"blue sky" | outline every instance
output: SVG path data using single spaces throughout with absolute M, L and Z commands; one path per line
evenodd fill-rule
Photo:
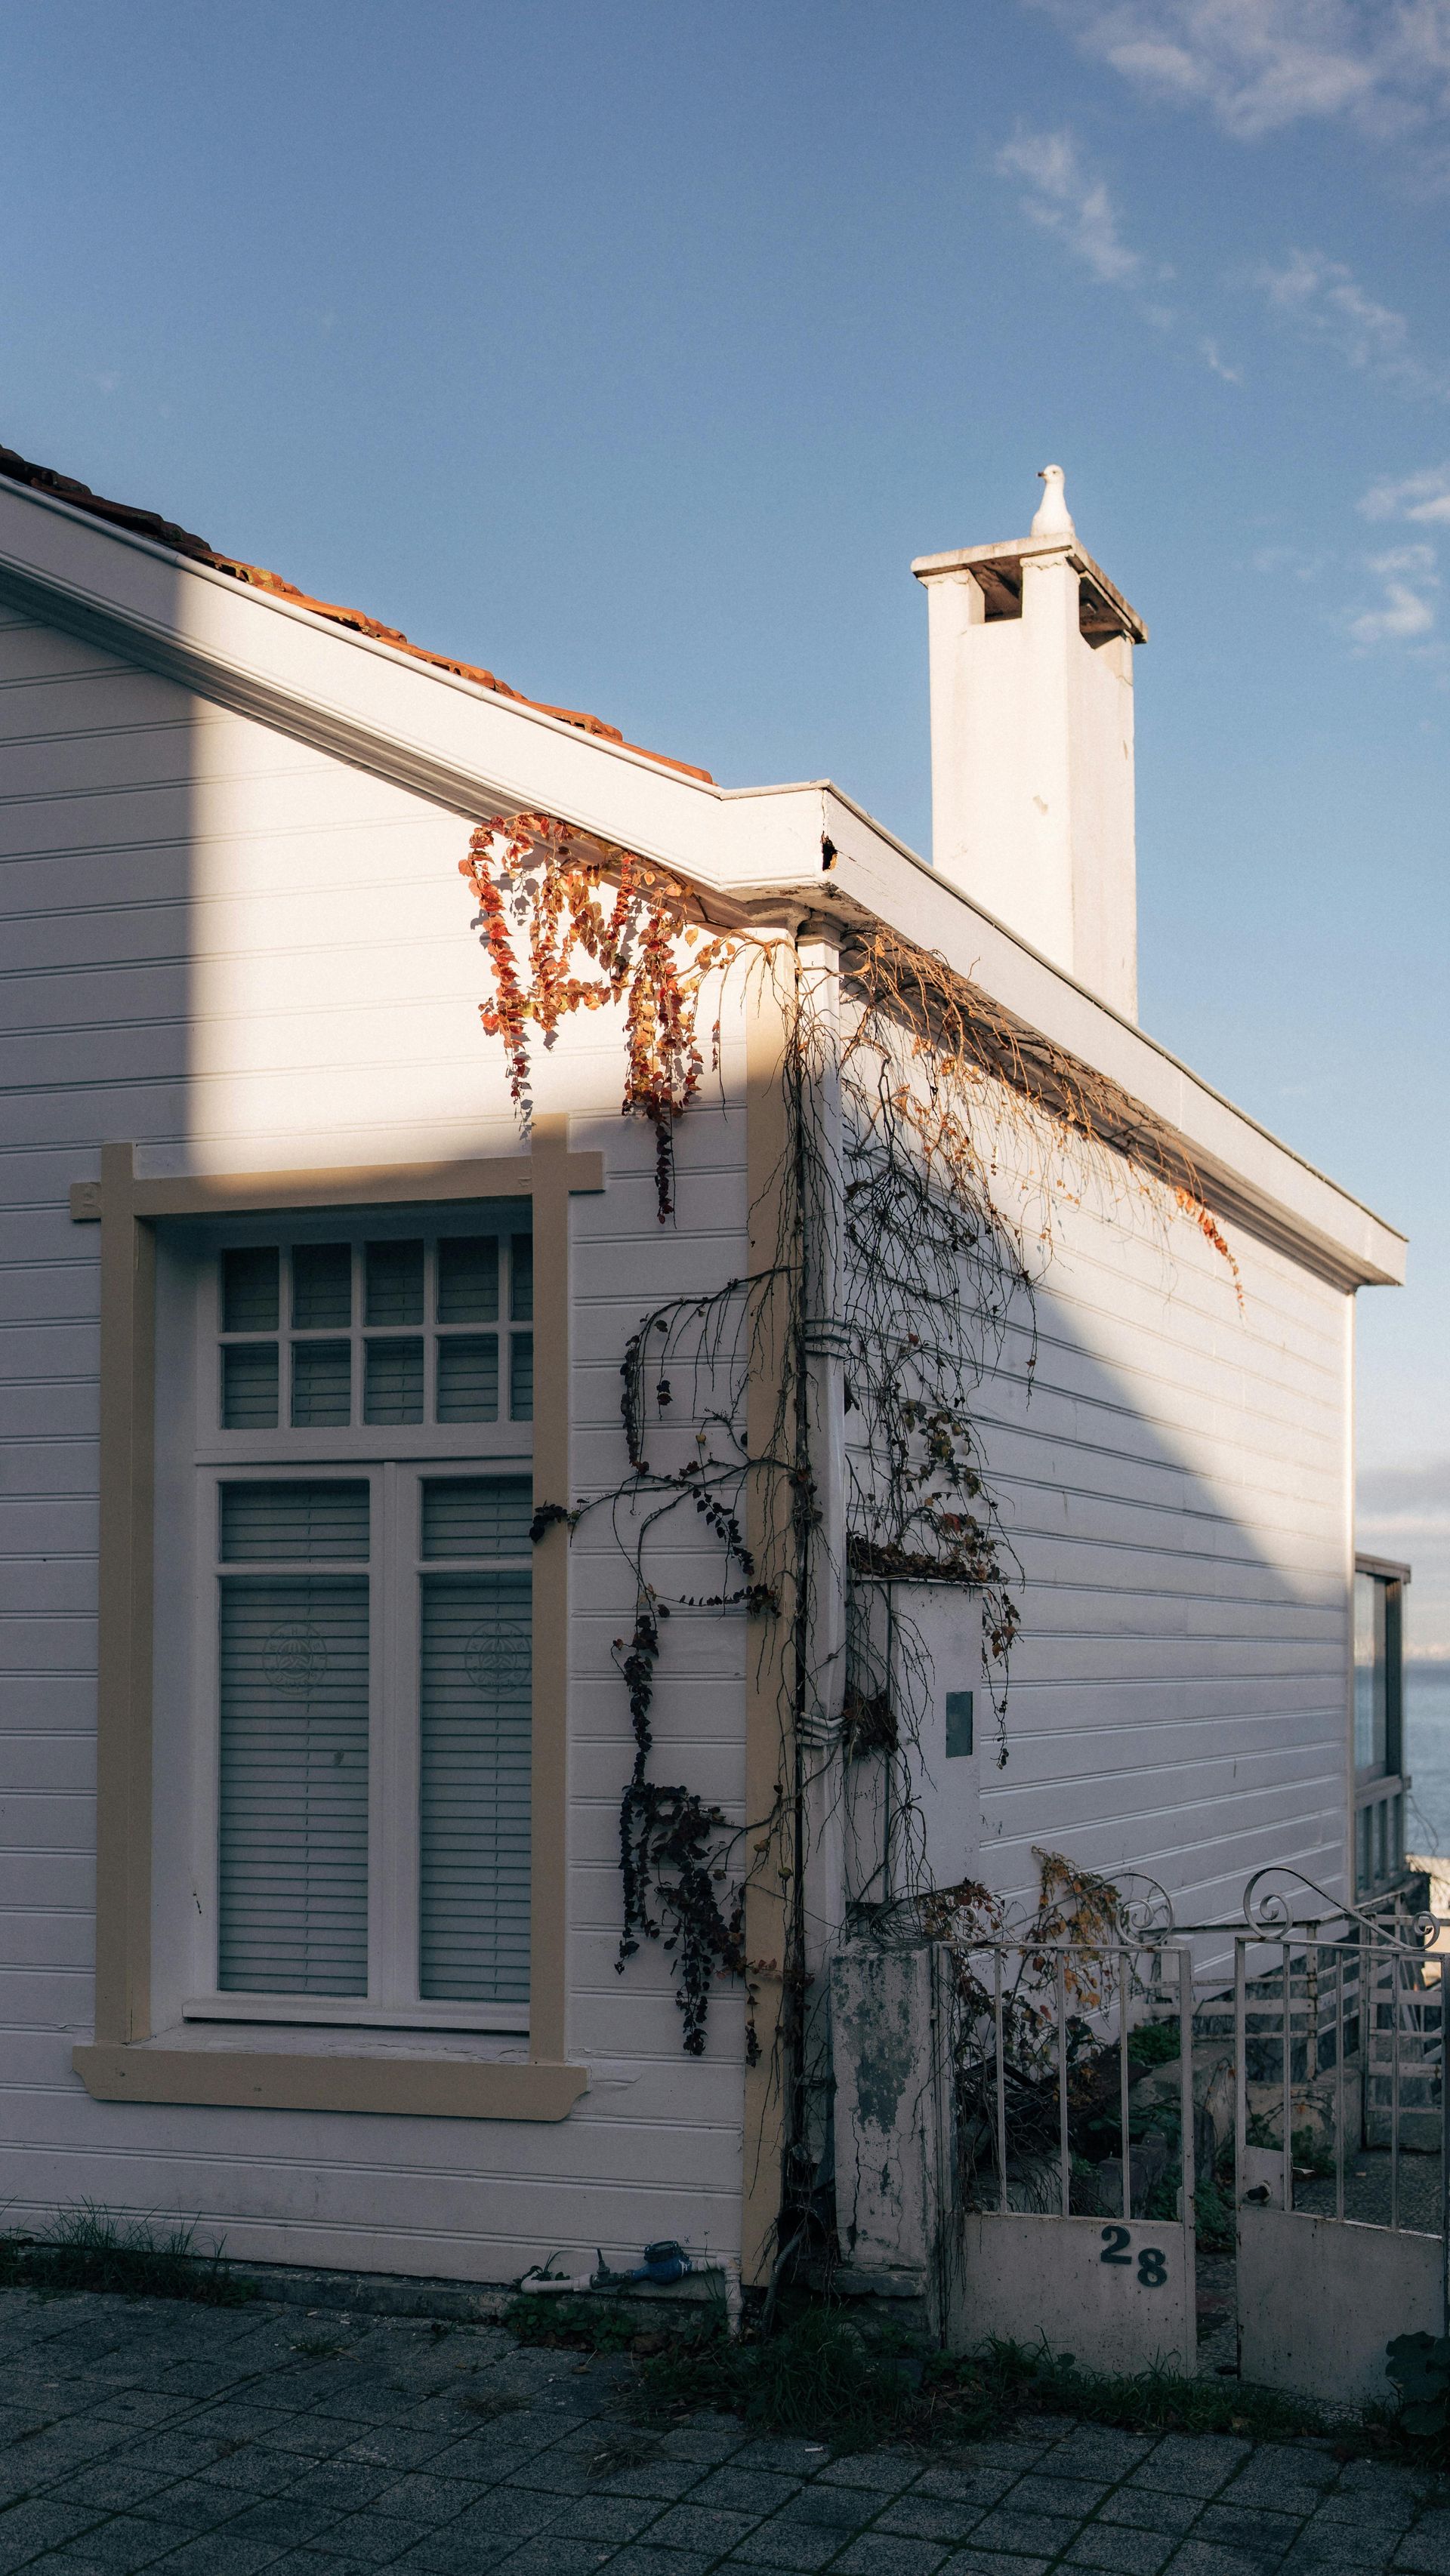
M 828 774 L 918 849 L 929 848 L 924 599 L 906 570 L 913 554 L 1022 531 L 1041 462 L 1061 461 L 1080 535 L 1153 629 L 1137 667 L 1143 1020 L 1156 1036 L 1415 1238 L 1411 1287 L 1361 1298 L 1361 1443 L 1368 1531 L 1383 1550 L 1417 1557 L 1416 1636 L 1450 1653 L 1450 1369 L 1446 1363 L 1450 665 L 1443 580 L 1450 557 L 1450 0 L 800 0 L 709 9 L 690 0 L 208 2 L 54 0 L 0 18 L 7 152 L 0 173 L 0 439 L 498 672 L 529 693 L 591 709 L 734 784 Z

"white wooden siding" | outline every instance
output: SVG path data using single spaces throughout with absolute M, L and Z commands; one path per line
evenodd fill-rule
M 1023 1568 L 1024 1633 L 1012 1658 L 1006 1767 L 983 1763 L 983 1869 L 999 1886 L 1024 1891 L 1034 1883 L 1033 1845 L 1060 1850 L 1093 1869 L 1142 1868 L 1164 1881 L 1186 1920 L 1235 1909 L 1250 1870 L 1280 1861 L 1344 1890 L 1350 1300 L 1253 1238 L 1230 1229 L 1242 1276 L 1242 1308 L 1226 1263 L 1183 1216 L 1129 1224 L 1089 1188 L 1081 1208 L 1062 1210 L 1037 1293 L 1038 1357 L 1029 1388 L 1025 1332 L 1014 1329 L 980 1406 L 995 1490 Z
M 67 1217 L 70 1181 L 93 1174 L 104 1138 L 134 1138 L 151 1172 L 426 1159 L 515 1150 L 518 1133 L 477 1008 L 486 980 L 458 870 L 468 826 L 409 795 L 24 620 L 0 617 L 0 1101 L 0 2194 L 18 2216 L 74 2199 L 198 2219 L 242 2255 L 500 2279 L 553 2249 L 621 2258 L 662 2233 L 728 2248 L 738 2242 L 743 2000 L 728 1988 L 713 2003 L 705 2058 L 683 2058 L 667 1960 L 648 1946 L 619 1977 L 617 1810 L 633 1751 L 611 1645 L 633 1620 L 630 1578 L 602 1513 L 582 1523 L 572 1546 L 569 2046 L 592 2067 L 592 2089 L 559 2127 L 94 2104 L 70 2071 L 70 2045 L 91 2026 L 98 1236 Z M 1039 1358 L 1030 1393 L 1019 1331 L 980 1400 L 994 1480 L 1027 1577 L 1003 1772 L 979 1723 L 983 1869 L 1021 1888 L 1044 1841 L 1093 1866 L 1151 1868 L 1195 1910 L 1232 1901 L 1256 1861 L 1291 1858 L 1333 1887 L 1342 1875 L 1348 1526 L 1347 1299 L 1241 1233 L 1244 1312 L 1221 1260 L 1184 1221 L 1157 1230 L 1128 1192 L 1114 1205 L 1062 1213 L 1038 1300 Z M 719 1285 L 743 1267 L 746 1209 L 739 1032 L 728 1028 L 722 1099 L 712 1085 L 680 1129 L 679 1222 L 657 1224 L 649 1130 L 621 1121 L 618 1029 L 591 1018 L 539 1062 L 538 1106 L 572 1109 L 575 1143 L 605 1151 L 608 1191 L 574 1200 L 573 1496 L 606 1490 L 622 1475 L 619 1357 L 648 1305 Z M 660 1670 L 653 1769 L 741 1813 L 744 1627 L 737 1617 L 673 1618 Z M 720 1560 L 682 1513 L 668 1543 L 679 1589 L 718 1591 Z M 675 1419 L 651 1436 L 663 1456 L 687 1430 Z
M 244 2255 L 499 2279 L 555 2249 L 623 2258 L 660 2233 L 729 2249 L 739 2243 L 742 2003 L 722 1992 L 703 2061 L 684 2059 L 666 1963 L 650 1950 L 618 1978 L 617 1809 L 633 1750 L 610 1645 L 634 1615 L 627 1572 L 601 1520 L 576 1542 L 571 1806 L 570 2049 L 592 2067 L 591 2091 L 559 2127 L 93 2103 L 70 2070 L 70 2045 L 90 2030 L 93 1930 L 98 1235 L 68 1221 L 69 1182 L 95 1173 L 102 1140 L 134 1138 L 150 1171 L 421 1159 L 518 1150 L 497 1052 L 477 1027 L 485 976 L 459 866 L 469 826 L 416 799 L 13 616 L 0 623 L 0 874 L 6 933 L 0 971 L 0 1704 L 0 2194 L 17 2216 L 87 2196 L 121 2212 L 177 2212 Z M 644 1304 L 740 1269 L 745 1209 L 741 1115 L 707 1106 L 682 1131 L 680 1224 L 656 1222 L 650 1133 L 620 1120 L 618 1042 L 593 1022 L 541 1067 L 540 1107 L 568 1095 L 576 1143 L 605 1149 L 609 1190 L 574 1202 L 576 1492 L 616 1482 L 624 1466 L 618 1407 L 620 1351 Z M 739 1801 L 743 1639 L 733 1623 L 675 1620 L 660 1686 L 657 1774 Z M 714 1590 L 717 1560 L 681 1522 L 681 1584 Z

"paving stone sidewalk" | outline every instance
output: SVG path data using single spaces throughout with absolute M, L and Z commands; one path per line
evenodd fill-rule
M 163 2567 L 169 2576 L 367 2576 L 388 2567 L 430 2576 L 593 2576 L 704 2576 L 715 2568 L 812 2576 L 1044 2576 L 1048 2570 L 1103 2570 L 1110 2576 L 1381 2576 L 1450 2576 L 1450 2509 L 1421 2478 L 1372 2462 L 1337 2463 L 1327 2446 L 1171 2436 L 1153 2439 L 1038 2419 L 1021 2436 L 927 2452 L 897 2447 L 839 2459 L 801 2442 L 752 2439 L 737 2422 L 708 2416 L 656 2429 L 631 2423 L 619 2406 L 628 2364 L 518 2348 L 502 2330 L 261 2306 L 227 2312 L 173 2303 L 0 2292 L 0 2576 L 27 2566 L 97 2576 Z

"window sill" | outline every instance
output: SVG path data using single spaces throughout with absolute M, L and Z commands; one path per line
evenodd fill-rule
M 529 2060 L 502 2035 L 409 2032 L 371 2035 L 364 2046 L 355 2032 L 214 2025 L 205 2033 L 191 2025 L 139 2042 L 82 2044 L 73 2049 L 73 2067 L 94 2099 L 217 2107 L 352 2112 L 406 2116 L 556 2122 L 565 2118 L 589 2085 L 586 2067 Z
M 527 2037 L 529 2025 L 528 2004 L 504 2005 L 424 2003 L 389 2006 L 362 1999 L 297 1996 L 245 1995 L 233 1993 L 187 2000 L 181 2008 L 184 2024 L 300 2025 L 317 2030 L 330 2027 L 423 2033 L 456 2031 Z

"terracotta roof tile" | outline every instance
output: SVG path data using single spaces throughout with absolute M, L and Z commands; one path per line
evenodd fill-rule
M 218 553 L 204 539 L 151 511 L 106 499 L 85 485 L 0 446 L 0 476 L 57 497 L 73 507 L 138 534 L 245 584 L 303 607 L 354 632 L 378 640 L 425 663 L 468 680 L 517 703 L 549 715 L 592 736 L 637 751 L 644 747 L 626 743 L 621 731 L 598 717 L 528 698 L 488 670 L 427 650 L 364 612 L 316 598 L 269 570 Z M 707 783 L 713 783 L 709 771 L 652 751 L 643 753 L 647 757 Z

